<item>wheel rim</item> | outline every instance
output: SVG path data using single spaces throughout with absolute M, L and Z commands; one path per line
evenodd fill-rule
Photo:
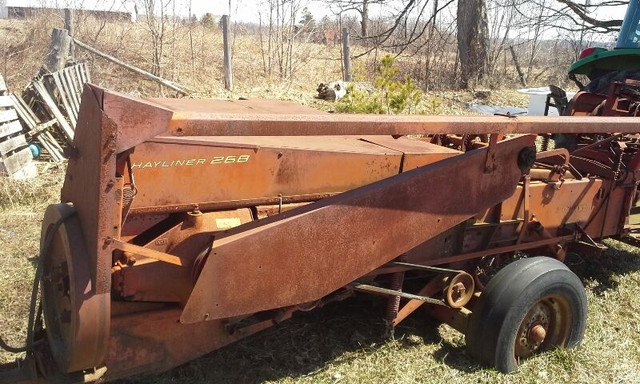
M 525 316 L 521 323 L 516 336 L 514 352 L 516 359 L 525 358 L 529 357 L 535 353 L 557 347 L 565 347 L 570 336 L 572 319 L 571 308 L 567 299 L 558 295 L 550 295 L 544 297 L 533 304 Z
M 57 221 L 73 208 L 60 204 L 50 206 L 47 210 L 43 222 L 42 239 L 53 236 L 49 247 L 41 250 L 43 259 L 42 294 L 42 306 L 52 355 L 60 370 L 64 372 L 72 372 L 99 366 L 104 359 L 108 342 L 110 323 L 110 294 L 95 294 L 92 289 L 90 271 L 79 222 L 74 216 L 62 222 L 55 233 L 50 233 L 55 227 Z M 40 247 L 45 246 L 44 240 Z

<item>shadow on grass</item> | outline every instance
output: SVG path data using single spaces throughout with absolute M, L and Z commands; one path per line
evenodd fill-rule
M 640 271 L 640 253 L 637 248 L 615 240 L 606 240 L 605 245 L 610 248 L 601 256 L 568 254 L 566 263 L 578 276 L 587 287 L 597 295 L 601 295 L 610 290 L 617 288 L 618 284 L 616 276 L 624 275 L 631 272 Z
M 385 348 L 393 350 L 389 343 L 400 343 L 399 348 L 411 347 L 419 343 L 438 345 L 434 358 L 456 369 L 469 372 L 472 364 L 462 348 L 454 346 L 443 339 L 438 331 L 438 323 L 419 311 L 409 318 L 396 329 L 396 341 L 391 341 L 385 337 L 385 326 L 380 316 L 384 313 L 384 300 L 365 296 L 352 298 L 306 313 L 299 313 L 291 319 L 273 328 L 216 351 L 163 374 L 145 375 L 118 381 L 118 383 L 258 383 L 286 378 L 297 379 L 323 371 L 336 360 L 343 364 L 362 357 L 361 352 L 375 352 Z
M 472 359 L 466 352 L 466 348 L 463 346 L 456 346 L 446 342 L 442 342 L 439 349 L 433 354 L 434 359 L 458 371 L 468 373 L 472 373 L 482 369 L 484 369 L 484 367 L 479 366 L 477 362 Z
M 403 347 L 412 347 L 416 342 L 410 341 L 412 336 L 419 336 L 423 344 L 437 345 L 437 349 L 432 354 L 434 360 L 460 372 L 469 373 L 482 369 L 466 352 L 466 347 L 463 345 L 452 344 L 449 340 L 440 333 L 439 328 L 442 324 L 419 309 L 406 319 L 396 331 L 396 335 Z M 449 332 L 461 335 L 452 328 L 445 326 Z

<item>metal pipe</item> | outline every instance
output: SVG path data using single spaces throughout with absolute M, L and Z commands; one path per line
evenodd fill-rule
M 414 300 L 418 300 L 435 305 L 446 306 L 442 301 L 428 297 L 416 295 L 399 291 L 375 286 L 364 284 L 355 283 L 350 286 L 355 290 L 376 294 L 388 296 L 397 296 L 402 298 Z
M 640 132 L 640 123 L 635 119 L 629 117 L 569 116 L 554 117 L 544 116 L 523 116 L 515 117 L 493 116 L 482 117 L 472 116 L 433 116 L 413 115 L 409 116 L 387 115 L 319 114 L 309 115 L 294 115 L 267 113 L 220 113 L 200 111 L 195 112 L 175 111 L 170 126 L 170 134 L 176 136 L 310 136 L 333 135 L 393 135 L 428 134 L 478 134 L 483 133 L 504 134 L 555 133 L 636 133 Z
M 410 269 L 417 269 L 425 271 L 438 273 L 449 274 L 456 274 L 464 271 L 456 270 L 445 268 L 436 267 L 417 264 L 400 261 L 393 261 L 387 264 L 389 265 L 396 266 L 401 266 L 406 267 Z
M 430 260 L 428 262 L 435 265 L 454 263 L 492 255 L 522 250 L 532 249 L 553 244 L 557 244 L 574 240 L 576 237 L 575 233 L 570 235 L 562 236 L 525 243 L 521 243 L 503 247 L 489 249 L 481 251 L 473 252 L 442 258 Z
M 130 209 L 129 216 L 149 214 L 175 213 L 192 211 L 196 203 L 201 211 L 222 210 L 226 210 L 243 208 L 267 205 L 274 205 L 298 203 L 305 203 L 312 202 L 335 195 L 337 193 L 322 193 L 320 194 L 312 194 L 289 196 L 266 198 L 229 201 L 203 202 L 162 206 L 138 207 Z

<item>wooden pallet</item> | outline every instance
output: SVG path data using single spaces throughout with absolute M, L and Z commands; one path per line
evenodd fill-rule
M 43 123 L 34 113 L 20 95 L 12 94 L 10 96 L 19 117 L 26 129 L 25 135 L 31 141 L 37 140 L 40 145 L 49 155 L 52 161 L 56 163 L 64 161 L 63 149 L 48 129 L 57 124 L 57 119 L 52 119 Z
M 37 172 L 35 165 L 32 161 L 33 157 L 18 119 L 18 115 L 14 107 L 13 100 L 7 93 L 6 85 L 0 75 L 0 175 L 8 176 L 19 179 L 27 178 L 35 176 Z
M 60 161 L 64 158 L 62 148 L 72 145 L 75 127 L 77 123 L 82 91 L 85 83 L 90 82 L 89 72 L 86 64 L 80 63 L 53 73 L 41 73 L 29 84 L 21 96 L 13 95 L 21 119 L 29 131 L 28 137 L 37 137 L 43 148 L 49 152 L 54 161 Z
M 89 82 L 89 73 L 85 63 L 81 63 L 51 74 L 57 89 L 58 95 L 57 100 L 62 106 L 71 123 L 71 126 L 75 128 L 77 121 L 81 98 L 83 87 L 85 83 Z

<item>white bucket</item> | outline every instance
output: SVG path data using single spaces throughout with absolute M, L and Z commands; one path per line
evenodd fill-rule
M 528 115 L 543 116 L 544 114 L 545 107 L 547 95 L 549 95 L 550 91 L 549 87 L 539 87 L 535 88 L 518 89 L 517 92 L 529 95 Z M 548 116 L 558 116 L 557 108 L 553 107 L 549 107 Z M 575 94 L 575 92 L 566 92 L 567 98 L 569 101 Z

